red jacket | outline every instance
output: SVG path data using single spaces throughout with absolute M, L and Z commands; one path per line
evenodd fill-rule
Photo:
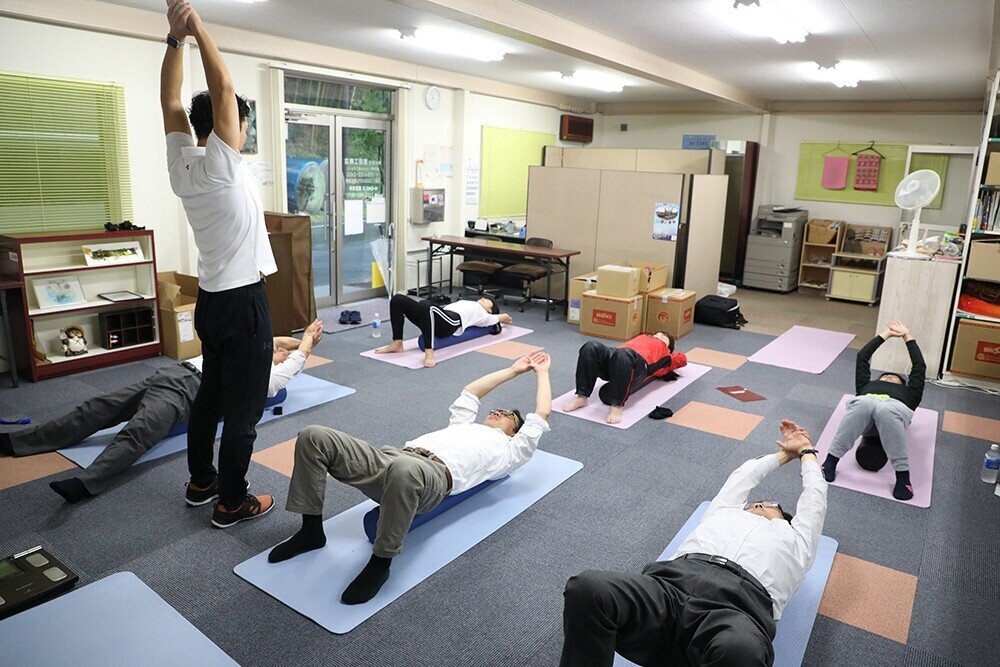
M 654 366 L 669 356 L 669 361 L 653 373 L 653 377 L 664 377 L 671 372 L 683 367 L 687 364 L 686 356 L 681 352 L 676 352 L 671 353 L 667 344 L 655 336 L 647 334 L 642 334 L 618 346 L 622 348 L 629 348 L 638 353 L 646 362 L 648 366 Z

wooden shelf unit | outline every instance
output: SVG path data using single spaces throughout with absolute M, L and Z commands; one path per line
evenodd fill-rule
M 829 285 L 825 298 L 861 302 L 872 306 L 879 301 L 885 274 L 888 248 L 891 241 L 891 229 L 884 227 L 876 227 L 854 224 L 844 224 L 838 231 L 838 251 L 831 253 L 831 265 L 829 271 Z
M 154 237 L 151 230 L 108 232 L 101 230 L 74 230 L 60 233 L 37 232 L 0 235 L 0 276 L 24 282 L 19 292 L 11 292 L 10 307 L 13 345 L 12 360 L 20 376 L 35 382 L 50 378 L 109 366 L 162 354 L 157 307 L 157 290 Z M 155 335 L 153 341 L 110 350 L 101 346 L 100 314 L 137 307 L 146 308 L 151 312 Z M 87 302 L 52 308 L 40 308 L 33 287 L 33 282 L 61 276 L 75 276 L 79 281 Z M 132 241 L 139 243 L 145 260 L 98 266 L 87 266 L 82 249 L 83 245 Z M 62 352 L 58 330 L 77 323 L 84 329 L 88 343 L 88 353 L 67 358 Z M 115 303 L 99 298 L 98 293 L 128 290 L 141 295 L 143 299 Z
M 802 250 L 800 262 L 798 286 L 813 289 L 829 290 L 830 281 L 830 272 L 833 262 L 832 256 L 839 246 L 846 223 L 840 222 L 837 228 L 835 237 L 832 243 L 815 243 L 808 240 L 810 232 L 808 222 L 805 231 L 805 240 L 802 245 Z

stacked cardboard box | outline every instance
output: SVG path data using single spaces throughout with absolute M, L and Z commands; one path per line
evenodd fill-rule
M 646 294 L 646 300 L 643 333 L 652 333 L 664 330 L 678 340 L 692 330 L 694 322 L 693 315 L 697 295 L 695 291 L 671 288 L 662 288 Z
M 642 332 L 645 317 L 646 293 L 664 286 L 670 278 L 670 269 L 669 265 L 633 260 L 626 260 L 616 264 L 600 266 L 596 274 L 596 289 L 590 289 L 588 284 L 581 294 L 579 316 L 582 333 L 617 340 L 627 340 Z

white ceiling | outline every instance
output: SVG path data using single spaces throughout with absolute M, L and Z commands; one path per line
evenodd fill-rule
M 769 38 L 746 34 L 733 18 L 732 0 L 520 0 L 524 4 L 591 29 L 734 86 L 760 98 L 775 101 L 973 100 L 982 98 L 991 50 L 994 0 L 776 0 L 812 32 L 804 43 L 781 45 Z M 629 84 L 620 94 L 593 92 L 561 82 L 550 73 L 581 68 L 605 70 L 579 59 L 454 22 L 386 0 L 274 0 L 250 5 L 228 0 L 195 0 L 194 4 L 207 22 L 292 38 L 561 93 L 598 102 L 640 102 L 706 100 L 708 96 L 624 75 Z M 434 26 L 481 34 L 506 45 L 509 53 L 501 63 L 484 63 L 422 51 L 398 38 L 392 30 Z M 814 79 L 806 64 L 817 60 L 825 64 L 840 60 L 862 62 L 872 76 L 855 88 L 840 88 Z M 109 0 L 113 3 L 162 13 L 164 0 Z M 330 64 L 351 70 L 350 62 Z

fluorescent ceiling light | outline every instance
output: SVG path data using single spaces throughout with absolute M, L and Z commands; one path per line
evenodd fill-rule
M 571 77 L 559 72 L 553 73 L 565 82 L 575 85 L 605 92 L 621 92 L 626 84 L 625 80 L 614 75 L 591 70 L 576 70 Z
M 815 66 L 817 75 L 820 80 L 829 82 L 841 88 L 848 87 L 852 88 L 857 86 L 860 81 L 870 78 L 865 67 L 859 63 L 846 61 L 836 62 L 832 67 L 824 67 L 818 63 L 811 63 Z
M 790 16 L 775 0 L 732 0 L 738 25 L 743 29 L 755 34 L 770 37 L 782 44 L 804 42 L 809 33 L 807 29 Z
M 478 60 L 485 62 L 502 61 L 506 53 L 504 47 L 497 43 L 479 36 L 451 30 L 432 28 L 418 28 L 409 33 L 399 31 L 400 38 L 404 41 L 435 52 Z

